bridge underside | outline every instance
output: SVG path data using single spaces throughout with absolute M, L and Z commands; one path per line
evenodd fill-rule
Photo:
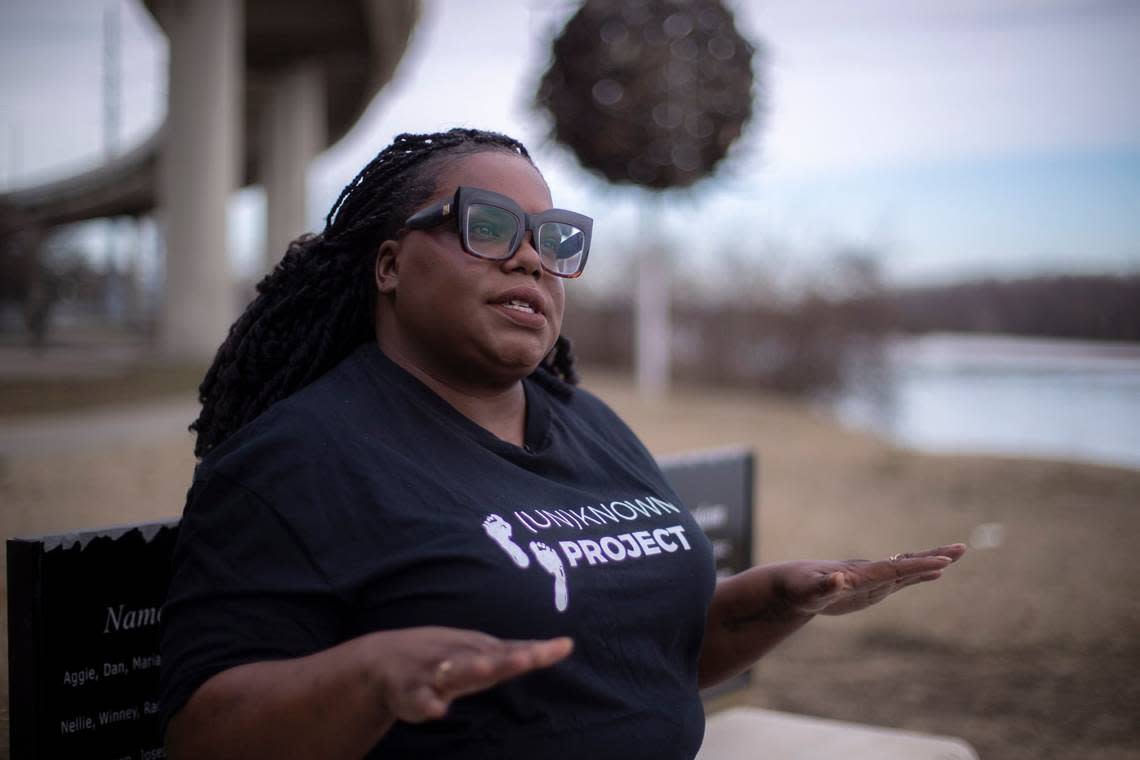
M 292 239 L 305 230 L 305 171 L 313 156 L 349 131 L 380 89 L 390 80 L 406 48 L 419 13 L 418 0 L 361 0 L 329 3 L 322 0 L 144 0 L 171 42 L 167 116 L 163 125 L 142 144 L 102 166 L 65 179 L 0 195 L 0 247 L 37 241 L 52 227 L 95 218 L 145 214 L 161 208 L 167 248 L 167 285 L 160 331 L 164 350 L 180 357 L 209 357 L 234 316 L 226 242 L 225 202 L 231 192 L 244 184 L 264 184 L 268 211 L 266 268 L 270 267 Z

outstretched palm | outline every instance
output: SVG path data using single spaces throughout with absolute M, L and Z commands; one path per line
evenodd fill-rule
M 797 611 L 806 614 L 840 615 L 860 610 L 877 603 L 896 591 L 914 584 L 937 579 L 941 574 L 941 570 L 962 556 L 967 548 L 961 544 L 953 544 L 920 552 L 897 555 L 887 560 L 801 561 L 784 563 L 781 590 L 786 601 Z

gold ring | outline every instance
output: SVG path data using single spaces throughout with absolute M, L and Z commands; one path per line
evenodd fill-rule
M 452 660 L 446 659 L 439 663 L 435 671 L 434 678 L 434 684 L 437 688 L 441 688 L 443 684 L 443 680 L 449 671 L 453 668 Z

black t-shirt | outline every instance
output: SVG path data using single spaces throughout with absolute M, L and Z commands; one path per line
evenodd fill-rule
M 195 473 L 174 558 L 174 577 L 163 615 L 161 703 L 165 722 L 209 676 L 239 664 L 307 655 L 368 632 L 431 625 L 466 628 L 513 640 L 572 636 L 576 649 L 566 661 L 454 702 L 444 719 L 416 725 L 397 723 L 367 757 L 531 758 L 692 758 L 701 744 L 705 724 L 696 678 L 705 618 L 715 582 L 711 547 L 642 444 L 609 408 L 583 389 L 561 399 L 527 378 L 525 448 L 506 443 L 467 418 L 368 343 L 314 383 L 269 409 L 204 458 Z

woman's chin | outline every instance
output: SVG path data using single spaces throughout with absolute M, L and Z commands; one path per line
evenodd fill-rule
M 493 353 L 491 363 L 498 374 L 515 379 L 521 379 L 533 373 L 538 367 L 549 351 L 540 346 L 500 346 Z

